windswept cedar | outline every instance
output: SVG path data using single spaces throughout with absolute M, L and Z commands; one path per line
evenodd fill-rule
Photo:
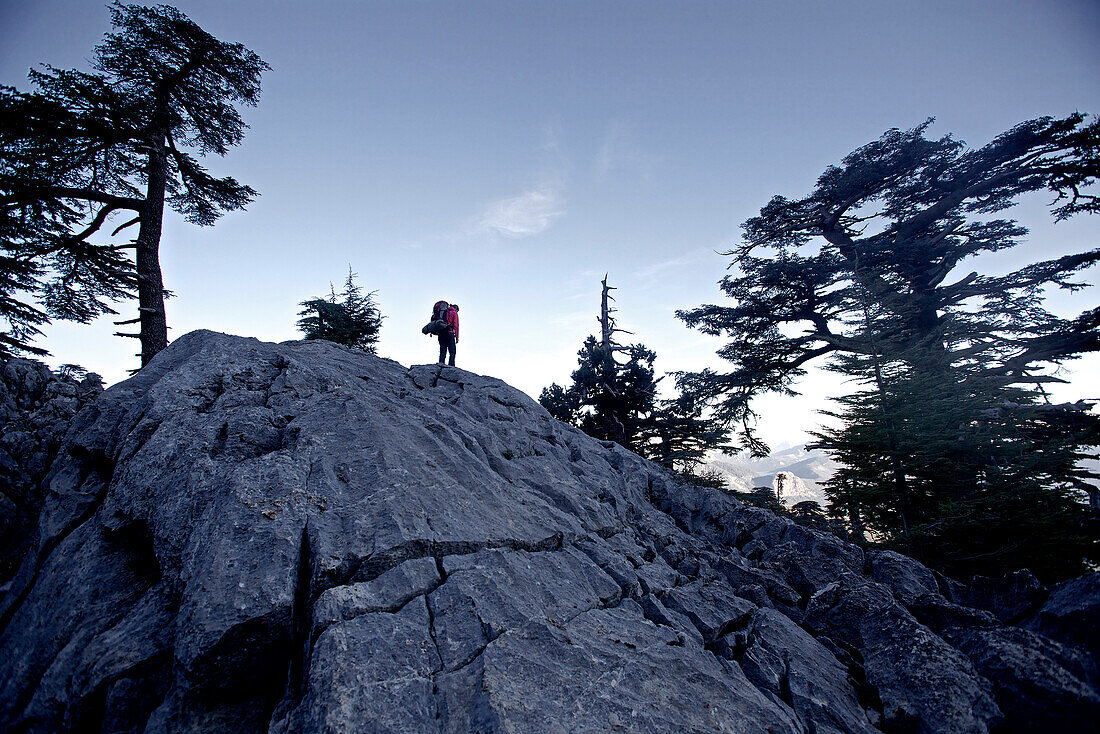
M 318 297 L 299 303 L 304 307 L 297 324 L 305 339 L 322 339 L 375 353 L 383 316 L 374 300 L 375 291 L 363 294 L 362 289 L 355 281 L 356 275 L 349 267 L 344 289 L 339 295 L 330 285 L 330 295 L 327 299 Z
M 1088 404 L 1050 405 L 1043 385 L 1056 381 L 1055 367 L 1100 347 L 1100 320 L 1095 309 L 1067 319 L 1047 310 L 1043 299 L 1051 287 L 1074 291 L 1086 286 L 1077 276 L 1100 259 L 1100 248 L 1036 262 L 1004 275 L 982 274 L 971 260 L 1020 245 L 1028 231 L 1013 219 L 989 217 L 1012 207 L 1024 194 L 1052 192 L 1055 219 L 1100 209 L 1094 185 L 1100 172 L 1100 122 L 1075 114 L 1062 119 L 1046 117 L 1023 122 L 976 150 L 951 137 L 926 138 L 930 120 L 909 131 L 892 130 L 825 170 L 811 194 L 795 200 L 777 196 L 743 225 L 744 237 L 720 286 L 733 303 L 701 306 L 677 313 L 689 326 L 731 339 L 718 353 L 734 365 L 730 372 L 707 370 L 678 377 L 684 392 L 713 405 L 719 419 L 740 428 L 742 443 L 760 454 L 768 449 L 754 434 L 753 398 L 768 392 L 794 394 L 796 382 L 813 363 L 854 378 L 860 390 L 840 401 L 841 429 L 821 431 L 817 442 L 844 465 L 831 488 L 835 514 L 859 529 L 901 544 L 928 561 L 957 572 L 996 571 L 1028 565 L 1051 578 L 1076 573 L 1096 550 L 1083 526 L 1085 494 L 1094 475 L 1078 464 L 1100 440 L 1100 423 Z
M 29 74 L 36 91 L 27 93 L 0 87 L 0 235 L 3 249 L 0 265 L 0 315 L 10 323 L 7 333 L 0 335 L 0 350 L 43 352 L 29 343 L 49 317 L 86 322 L 104 313 L 115 313 L 110 303 L 138 295 L 138 318 L 120 323 L 139 323 L 140 338 L 142 366 L 167 345 L 164 286 L 158 257 L 165 205 L 198 226 L 210 226 L 226 211 L 243 208 L 257 193 L 231 177 L 215 178 L 198 161 L 210 153 L 222 156 L 241 141 L 247 128 L 236 106 L 255 106 L 260 94 L 260 74 L 269 67 L 244 45 L 219 41 L 173 7 L 145 7 L 114 2 L 110 7 L 114 29 L 95 50 L 92 73 L 46 66 Z M 137 237 L 127 245 L 103 244 L 101 230 L 120 216 L 112 235 L 137 224 Z M 29 304 L 21 293 L 37 299 Z

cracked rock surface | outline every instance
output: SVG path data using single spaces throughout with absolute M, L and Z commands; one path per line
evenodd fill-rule
M 966 605 L 962 588 L 897 554 L 871 554 L 708 489 L 683 486 L 654 464 L 553 420 L 537 403 L 499 380 L 437 365 L 411 367 L 321 341 L 270 344 L 206 331 L 180 337 L 133 378 L 108 390 L 77 415 L 46 479 L 36 541 L 0 603 L 0 730 L 15 732 L 791 732 L 999 732 L 1095 722 L 1100 713 L 1091 631 L 1076 628 L 1100 607 L 1092 581 L 1065 587 L 1029 619 Z
M 7 581 L 27 549 L 42 502 L 41 483 L 55 457 L 68 426 L 78 411 L 103 392 L 99 375 L 89 374 L 80 379 L 52 372 L 46 365 L 34 360 L 14 358 L 0 361 L 0 584 Z

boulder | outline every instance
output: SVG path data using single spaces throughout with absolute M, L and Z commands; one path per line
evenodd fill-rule
M 1073 580 L 1064 582 L 1054 587 L 1045 602 L 1034 616 L 1024 622 L 1022 626 L 1085 651 L 1095 659 L 1100 655 L 1100 572 L 1093 572 Z
M 875 690 L 880 701 L 886 725 L 892 730 L 909 730 L 919 732 L 993 732 L 1003 721 L 1003 715 L 994 697 L 992 687 L 967 657 L 919 622 L 895 599 L 890 589 L 875 582 L 862 581 L 850 586 L 839 582 L 815 594 L 810 603 L 804 620 L 812 632 L 843 643 L 858 654 L 866 680 Z
M 978 672 L 992 682 L 1005 717 L 1005 730 L 1022 734 L 1036 731 L 1055 719 L 1067 726 L 1069 731 L 1089 731 L 1100 721 L 1100 696 L 1096 688 L 1096 668 L 1088 655 L 1023 629 L 1011 627 L 993 627 L 986 629 L 968 629 L 955 627 L 945 630 L 943 637 L 970 658 Z
M 896 599 L 905 605 L 910 606 L 920 597 L 930 594 L 938 594 L 939 588 L 934 574 L 917 561 L 892 551 L 877 551 L 870 556 L 870 578 L 890 588 Z
M 1004 622 L 1015 623 L 1035 613 L 1047 598 L 1049 591 L 1030 571 L 1023 569 L 998 577 L 974 576 L 968 584 L 950 583 L 950 595 L 953 601 L 991 612 Z

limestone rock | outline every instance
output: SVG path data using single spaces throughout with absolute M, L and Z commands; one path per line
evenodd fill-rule
M 111 388 L 77 414 L 42 485 L 44 501 L 35 541 L 0 604 L 0 730 L 24 732 L 605 732 L 985 732 L 1020 713 L 1037 728 L 1080 721 L 1096 696 L 1091 657 L 1042 636 L 1047 629 L 1072 638 L 1074 619 L 1088 618 L 1090 588 L 1069 587 L 1045 606 L 1035 633 L 1007 627 L 993 615 L 944 599 L 919 563 L 882 553 L 866 560 L 860 549 L 750 507 L 714 490 L 692 487 L 617 445 L 594 440 L 550 417 L 536 402 L 501 381 L 438 365 L 411 367 L 322 341 L 271 343 L 196 331 L 177 340 L 131 379 Z M 1011 655 L 1013 670 L 997 665 L 998 655 Z
M 969 659 L 914 618 L 896 601 L 888 588 L 873 582 L 859 582 L 850 587 L 839 583 L 821 591 L 810 600 L 805 623 L 815 633 L 842 642 L 858 653 L 868 683 L 875 689 L 882 704 L 886 724 L 893 729 L 933 732 L 989 732 L 1002 722 L 1002 713 L 994 699 L 991 684 L 977 672 Z
M 1007 623 L 1014 623 L 1035 613 L 1047 598 L 1049 591 L 1031 572 L 1025 569 L 1010 573 L 999 578 L 975 576 L 966 584 L 951 584 L 950 593 L 953 601 L 994 613 L 998 618 Z
M 1067 581 L 1054 587 L 1045 602 L 1034 617 L 1027 620 L 1023 626 L 1041 633 L 1066 644 L 1084 649 L 1094 658 L 1100 655 L 1100 572 L 1093 572 L 1073 580 Z
M 871 561 L 870 578 L 889 587 L 899 601 L 907 606 L 911 605 L 919 598 L 927 594 L 938 595 L 938 585 L 932 572 L 913 559 L 891 551 L 880 551 L 872 554 Z
M 1097 679 L 1095 667 L 1087 655 L 1025 630 L 1011 627 L 996 627 L 987 629 L 949 628 L 943 636 L 971 659 L 979 672 L 993 683 L 1001 706 L 1006 716 L 1006 730 L 1022 734 L 1036 731 L 1049 722 L 1049 711 L 1060 711 L 1059 719 L 1072 731 L 1089 731 L 1100 721 L 1100 697 L 1096 688 Z
M 0 362 L 0 583 L 7 580 L 32 541 L 35 520 L 43 502 L 40 484 L 50 467 L 71 421 L 78 411 L 102 392 L 102 383 L 98 375 L 54 374 L 45 364 L 32 360 L 16 358 Z

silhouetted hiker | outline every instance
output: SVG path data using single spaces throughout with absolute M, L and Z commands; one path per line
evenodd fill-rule
M 442 364 L 446 363 L 450 366 L 455 366 L 455 359 L 457 344 L 459 337 L 459 319 L 458 312 L 460 307 L 456 304 L 450 304 L 443 317 L 446 327 L 438 336 L 440 349 L 438 363 Z

